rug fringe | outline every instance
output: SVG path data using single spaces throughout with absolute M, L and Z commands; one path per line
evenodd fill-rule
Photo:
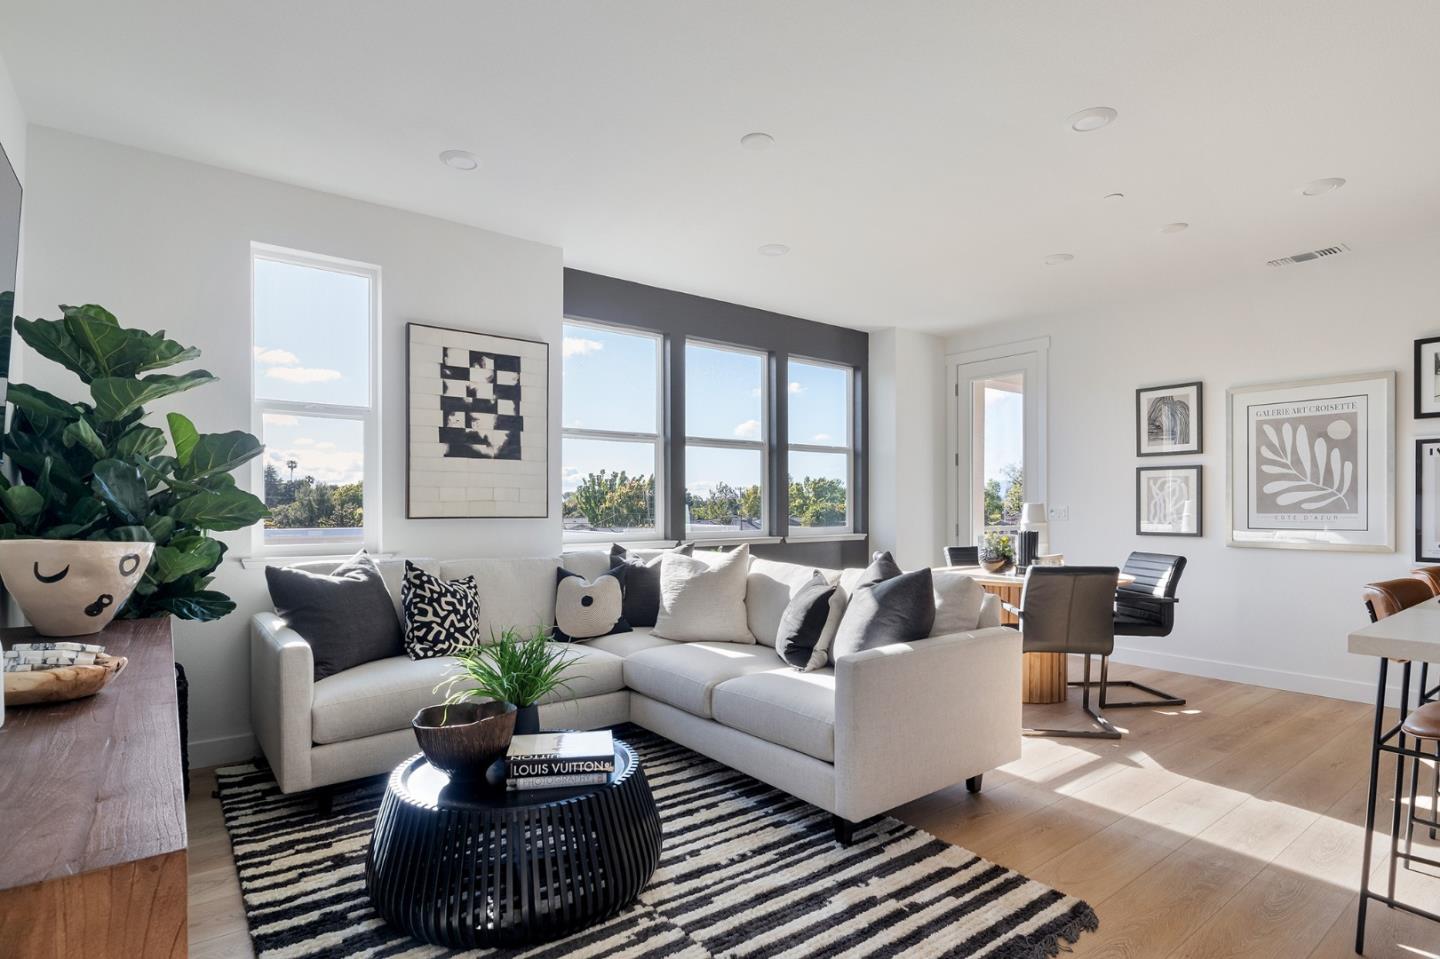
M 1069 923 L 1054 933 L 1037 940 L 1033 939 L 1018 943 L 1000 955 L 997 959 L 1054 959 L 1061 951 L 1070 952 L 1083 933 L 1098 931 L 1099 925 L 1098 915 L 1088 904 L 1081 902 L 1083 910 L 1076 913 Z

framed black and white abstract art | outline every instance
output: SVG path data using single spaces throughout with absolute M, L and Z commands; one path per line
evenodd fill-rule
M 1201 536 L 1203 529 L 1203 504 L 1202 465 L 1189 465 L 1172 467 L 1139 467 L 1136 471 L 1136 535 Z
M 1228 391 L 1228 489 L 1229 545 L 1249 547 L 1387 552 L 1395 550 L 1394 486 L 1395 482 L 1394 432 L 1395 372 L 1379 372 L 1233 388 Z
M 1136 389 L 1136 454 L 1141 457 L 1182 454 L 1197 454 L 1203 452 L 1203 384 L 1199 381 L 1165 386 Z
M 1440 563 L 1440 438 L 1423 438 L 1415 441 L 1415 559 L 1421 562 Z
M 411 323 L 408 327 L 408 463 L 407 514 L 408 518 L 543 517 L 548 516 L 548 401 L 549 347 L 547 343 Z
M 1440 418 L 1440 336 L 1415 340 L 1414 345 L 1414 418 Z

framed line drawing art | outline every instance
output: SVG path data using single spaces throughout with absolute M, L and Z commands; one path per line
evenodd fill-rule
M 1422 562 L 1440 563 L 1440 438 L 1422 438 L 1415 441 L 1415 560 Z
M 407 518 L 544 518 L 549 513 L 548 434 L 549 344 L 541 342 L 409 322 L 407 326 Z
M 1414 392 L 1414 417 L 1418 419 L 1440 417 L 1440 336 L 1419 339 L 1414 342 L 1414 368 L 1413 372 Z
M 1136 535 L 1203 536 L 1203 468 L 1200 464 L 1170 467 L 1137 467 L 1136 472 Z
M 1198 454 L 1203 452 L 1203 383 L 1197 381 L 1165 386 L 1138 388 L 1136 392 L 1136 455 L 1141 457 L 1183 454 Z
M 1227 393 L 1227 489 L 1228 545 L 1244 547 L 1386 552 L 1395 550 L 1394 476 L 1395 372 L 1377 372 L 1231 388 Z

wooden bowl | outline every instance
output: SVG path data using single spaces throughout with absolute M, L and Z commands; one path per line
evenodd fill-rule
M 129 661 L 124 657 L 114 657 L 97 653 L 95 664 L 72 666 L 22 672 L 8 672 L 4 674 L 4 700 L 6 706 L 65 702 L 90 696 L 101 690 L 123 671 Z
M 488 767 L 505 754 L 513 737 L 517 710 L 513 704 L 499 702 L 467 703 L 436 705 L 421 709 L 412 720 L 412 726 L 420 747 L 429 763 L 447 774 L 453 781 L 483 780 Z

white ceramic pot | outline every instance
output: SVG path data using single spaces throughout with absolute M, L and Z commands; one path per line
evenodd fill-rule
M 0 577 L 28 620 L 42 636 L 57 637 L 94 634 L 108 625 L 133 591 L 147 569 L 155 544 L 148 542 L 130 542 L 18 539 L 0 541 Z

